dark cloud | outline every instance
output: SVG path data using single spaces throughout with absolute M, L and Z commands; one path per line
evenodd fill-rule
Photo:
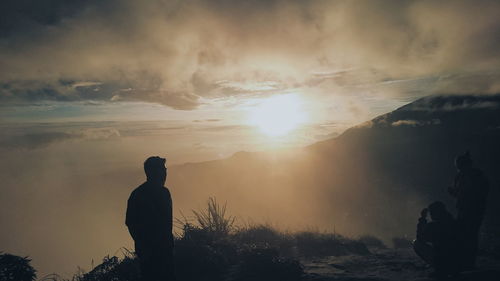
M 135 89 L 127 88 L 114 93 L 110 100 L 113 101 L 141 101 L 154 102 L 164 104 L 169 106 L 175 109 L 184 110 L 190 110 L 196 108 L 200 103 L 198 102 L 199 96 L 186 91 L 171 91 L 156 89 Z
M 401 0 L 346 1 L 253 0 L 247 1 L 211 0 L 191 0 L 185 1 L 163 0 L 135 1 L 131 0 L 75 1 L 52 0 L 48 1 L 8 1 L 0 3 L 0 101 L 8 102 L 47 100 L 70 101 L 78 100 L 127 101 L 138 100 L 159 103 L 178 109 L 191 110 L 202 104 L 202 99 L 277 91 L 293 88 L 317 88 L 329 93 L 349 94 L 361 91 L 394 96 L 423 95 L 446 92 L 494 93 L 499 91 L 500 65 L 500 18 L 500 2 L 493 0 L 455 0 L 433 1 Z
M 44 100 L 63 101 L 73 101 L 104 100 L 108 101 L 112 99 L 113 94 L 120 90 L 120 86 L 110 83 L 104 84 L 100 82 L 86 81 L 72 81 L 68 80 L 46 81 L 22 81 L 22 80 L 0 83 L 0 101 L 9 102 L 27 102 L 31 103 Z
M 65 0 L 32 1 L 28 0 L 5 0 L 0 3 L 0 37 L 6 37 L 13 36 L 21 32 L 32 32 L 41 26 L 52 26 L 60 24 L 62 20 L 75 16 L 84 6 L 97 1 L 73 0 L 69 1 Z

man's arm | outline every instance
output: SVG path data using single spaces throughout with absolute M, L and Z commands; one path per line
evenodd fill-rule
M 139 231 L 137 213 L 137 198 L 136 198 L 134 193 L 132 193 L 127 202 L 126 218 L 125 223 L 127 226 L 130 234 L 134 240 L 135 241 L 136 241 L 140 238 Z
M 170 242 L 172 247 L 173 247 L 173 205 L 171 197 L 171 195 L 168 189 L 167 190 L 167 230 Z
M 417 227 L 417 231 L 416 236 L 417 240 L 420 240 L 426 242 L 428 241 L 428 234 L 427 225 L 428 227 L 427 217 L 428 209 L 426 208 L 421 211 L 421 215 L 418 221 Z
M 456 175 L 454 179 L 453 185 L 448 187 L 448 191 L 451 196 L 457 198 L 458 198 L 459 192 L 459 175 Z

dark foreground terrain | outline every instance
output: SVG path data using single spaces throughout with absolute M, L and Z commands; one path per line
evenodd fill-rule
M 312 259 L 303 261 L 304 269 L 306 275 L 305 280 L 318 281 L 414 281 L 434 280 L 428 276 L 433 271 L 415 255 L 412 249 L 372 249 L 372 254 L 368 255 L 348 255 L 337 257 L 328 257 Z M 478 264 L 478 271 L 464 273 L 456 280 L 487 281 L 500 280 L 500 261 L 488 256 L 480 256 Z
M 363 281 L 382 281 L 427 280 L 431 269 L 416 256 L 411 248 L 410 238 L 393 238 L 393 248 L 389 249 L 382 241 L 374 236 L 366 235 L 355 238 L 350 238 L 334 233 L 314 231 L 290 232 L 279 231 L 268 225 L 235 225 L 235 217 L 226 214 L 226 205 L 220 205 L 214 198 L 210 198 L 205 210 L 193 211 L 193 219 L 184 218 L 176 221 L 180 229 L 176 239 L 175 256 L 175 270 L 179 281 Z M 121 257 L 105 257 L 101 263 L 89 271 L 80 270 L 70 280 L 54 274 L 37 278 L 44 281 L 140 281 L 138 262 L 133 252 L 124 249 Z M 0 281 L 32 281 L 37 280 L 36 270 L 31 266 L 29 259 L 13 255 L 0 253 Z M 500 280 L 500 257 L 496 251 L 483 251 L 478 263 L 478 271 L 464 274 L 457 280 L 484 281 Z
M 307 257 L 301 257 L 296 260 L 288 259 L 282 257 L 278 260 L 267 259 L 264 253 L 258 254 L 251 260 L 247 260 L 246 264 L 234 265 L 219 276 L 214 276 L 212 271 L 202 267 L 198 269 L 194 267 L 190 267 L 192 274 L 178 276 L 178 280 L 233 280 L 258 281 L 262 280 L 285 281 L 293 280 L 308 281 L 416 281 L 435 280 L 428 276 L 433 271 L 425 264 L 409 249 L 370 249 L 371 254 L 348 254 L 337 256 Z M 128 257 L 121 259 L 113 257 L 104 259 L 102 264 L 97 266 L 91 271 L 86 273 L 81 272 L 70 279 L 65 279 L 57 275 L 51 275 L 40 278 L 37 280 L 51 281 L 139 281 L 135 259 Z M 455 281 L 498 281 L 500 277 L 500 261 L 490 256 L 479 256 L 478 271 L 462 273 Z M 35 280 L 28 267 L 18 264 L 15 268 L 17 275 L 7 276 L 5 267 L 0 270 L 0 281 L 22 281 Z M 27 260 L 18 257 L 18 261 Z M 26 272 L 22 273 L 23 268 Z

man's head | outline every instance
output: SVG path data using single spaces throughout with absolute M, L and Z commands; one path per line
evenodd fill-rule
M 448 215 L 448 212 L 444 203 L 440 201 L 436 201 L 436 202 L 431 203 L 428 208 L 431 218 L 433 221 L 440 220 L 444 218 Z
M 455 158 L 455 164 L 456 168 L 460 171 L 466 170 L 472 167 L 472 161 L 471 156 L 469 151 L 466 152 L 460 155 Z
M 165 158 L 161 158 L 157 156 L 152 156 L 147 159 L 144 163 L 144 169 L 147 179 L 147 181 L 152 183 L 164 185 L 167 177 L 167 170 L 165 166 L 166 160 Z

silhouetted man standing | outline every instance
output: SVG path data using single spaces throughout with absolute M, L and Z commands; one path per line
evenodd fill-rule
M 455 160 L 455 165 L 458 171 L 454 181 L 454 185 L 448 189 L 450 194 L 458 199 L 456 203 L 458 212 L 457 219 L 459 224 L 461 236 L 461 243 L 463 248 L 462 269 L 467 270 L 474 268 L 478 247 L 478 236 L 481 224 L 484 216 L 489 186 L 487 179 L 481 170 L 473 168 L 470 153 L 466 153 L 458 156 Z
M 166 159 L 155 156 L 147 159 L 144 163 L 144 169 L 147 177 L 147 181 L 135 189 L 129 196 L 126 217 L 126 224 L 132 237 L 134 240 L 136 253 L 139 259 L 142 278 L 145 281 L 158 281 L 175 280 L 173 269 L 173 247 L 172 222 L 172 202 L 170 193 L 168 189 L 164 187 L 167 176 L 167 170 L 165 166 Z

